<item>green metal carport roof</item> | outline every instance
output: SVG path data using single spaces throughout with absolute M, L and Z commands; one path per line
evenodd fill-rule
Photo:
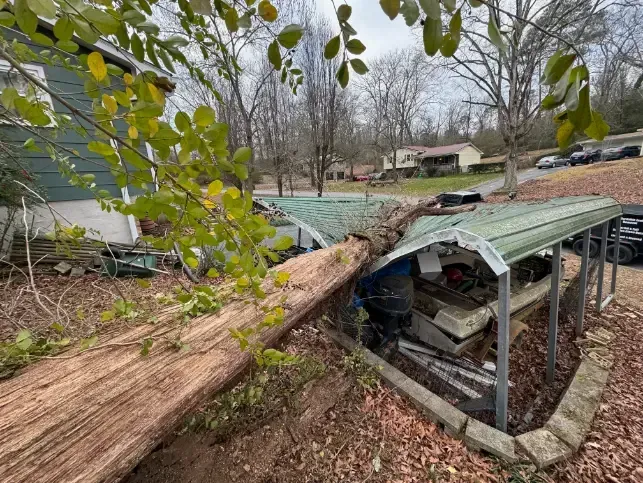
M 360 231 L 373 226 L 377 223 L 377 214 L 382 206 L 389 203 L 398 204 L 394 199 L 381 197 L 376 198 L 356 197 L 325 197 L 321 198 L 307 197 L 288 198 L 284 197 L 254 197 L 255 202 L 267 208 L 277 208 L 285 213 L 288 220 L 310 233 L 320 246 L 324 248 L 343 241 L 349 233 Z
M 378 259 L 370 268 L 371 273 L 393 262 L 424 250 L 429 245 L 439 242 L 456 242 L 463 247 L 468 247 L 479 252 L 497 275 L 505 272 L 510 265 L 583 231 L 621 215 L 623 210 L 617 201 L 609 197 L 593 196 L 556 198 L 545 202 L 499 204 L 479 204 L 475 211 L 446 216 L 429 216 L 418 219 L 408 230 L 392 252 Z

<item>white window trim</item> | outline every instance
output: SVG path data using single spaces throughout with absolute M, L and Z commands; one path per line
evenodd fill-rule
M 39 65 L 26 63 L 20 65 L 31 74 L 38 78 L 42 82 L 47 86 L 47 81 L 44 69 L 43 67 Z M 55 112 L 53 107 L 54 105 L 51 96 L 46 92 L 39 89 L 39 100 L 49 104 L 51 111 Z M 0 72 L 9 72 L 13 69 L 10 63 L 0 58 Z M 40 126 L 43 127 L 53 127 L 53 123 L 51 123 L 47 126 Z M 7 121 L 0 121 L 0 124 L 7 124 Z M 29 122 L 23 121 L 25 125 L 29 125 Z

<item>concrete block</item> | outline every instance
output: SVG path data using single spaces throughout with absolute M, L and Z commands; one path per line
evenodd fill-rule
M 55 271 L 63 275 L 64 275 L 68 273 L 72 270 L 72 266 L 69 263 L 65 262 L 61 262 L 56 265 L 53 268 Z
M 608 371 L 585 359 L 578 368 L 570 385 L 563 396 L 555 412 L 546 424 L 545 428 L 571 447 L 574 451 L 578 451 L 586 435 L 589 431 L 596 411 L 600 403 L 602 392 L 607 381 Z
M 70 277 L 80 277 L 84 275 L 86 270 L 82 267 L 75 267 L 71 269 Z
M 501 458 L 509 463 L 513 463 L 517 461 L 515 450 L 515 441 L 514 437 L 508 435 L 490 426 L 480 422 L 472 418 L 469 418 L 466 428 L 464 440 L 467 447 L 477 450 L 483 450 Z
M 433 393 L 430 393 L 430 396 L 424 401 L 422 410 L 432 421 L 444 424 L 445 432 L 451 436 L 457 438 L 461 437 L 468 419 L 467 415 Z
M 519 447 L 523 449 L 527 455 L 539 470 L 553 464 L 571 457 L 572 451 L 567 445 L 548 430 L 542 428 L 517 436 L 515 440 Z

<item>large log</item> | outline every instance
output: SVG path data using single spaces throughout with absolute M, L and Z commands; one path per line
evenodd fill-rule
M 110 347 L 81 353 L 72 358 L 44 360 L 26 369 L 19 375 L 0 384 L 0 480 L 8 482 L 84 482 L 115 481 L 124 476 L 199 404 L 241 373 L 250 362 L 249 355 L 239 352 L 238 343 L 228 335 L 231 328 L 241 329 L 259 324 L 265 315 L 254 305 L 239 299 L 228 304 L 219 313 L 195 318 L 182 333 L 182 340 L 192 348 L 187 352 L 178 352 L 167 345 L 156 343 L 148 357 L 141 356 L 136 346 L 118 344 L 141 339 L 164 329 L 147 325 L 136 327 L 109 340 Z M 376 252 L 386 248 L 398 237 L 401 229 L 419 215 L 437 213 L 431 202 L 408 210 L 393 212 L 384 226 L 365 237 L 351 237 L 343 243 L 289 260 L 279 268 L 290 273 L 290 280 L 285 288 L 268 290 L 267 305 L 279 304 L 283 295 L 287 295 L 285 323 L 264 333 L 261 339 L 268 345 L 273 344 L 289 330 L 316 310 L 326 299 L 354 277 Z M 338 249 L 351 260 L 347 265 L 337 255 Z

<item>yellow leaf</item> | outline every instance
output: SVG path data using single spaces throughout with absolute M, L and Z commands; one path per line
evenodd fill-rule
M 107 75 L 107 68 L 103 59 L 103 56 L 98 52 L 93 52 L 88 55 L 87 61 L 90 71 L 96 80 L 99 81 L 103 80 Z
M 215 203 L 208 199 L 203 200 L 203 205 L 208 209 L 212 209 L 216 207 Z
M 129 86 L 130 85 L 133 83 L 133 78 L 131 74 L 127 73 L 125 73 L 123 77 L 125 84 Z
M 152 137 L 157 133 L 159 129 L 158 122 L 156 119 L 150 119 L 149 118 L 148 123 L 150 130 L 150 137 Z
M 227 189 L 226 193 L 230 195 L 232 199 L 236 199 L 240 197 L 241 193 L 239 189 L 235 187 L 232 187 Z
M 126 87 L 126 93 L 129 99 L 130 99 L 135 96 L 133 91 L 130 87 Z
M 161 106 L 163 106 L 165 101 L 165 97 L 163 93 L 154 85 L 150 83 L 146 83 L 152 97 L 155 103 Z
M 128 134 L 131 139 L 137 139 L 138 137 L 138 131 L 136 127 L 134 126 L 130 126 L 128 129 Z
M 113 115 L 117 113 L 118 107 L 117 103 L 114 97 L 110 96 L 106 94 L 103 94 L 102 99 L 104 107 L 106 108 L 109 113 Z
M 223 184 L 221 180 L 215 180 L 209 184 L 207 194 L 208 192 L 208 196 L 215 196 L 219 194 L 222 190 L 223 188 Z
M 446 469 L 452 474 L 458 473 L 457 472 L 457 470 L 452 466 L 450 466 Z

